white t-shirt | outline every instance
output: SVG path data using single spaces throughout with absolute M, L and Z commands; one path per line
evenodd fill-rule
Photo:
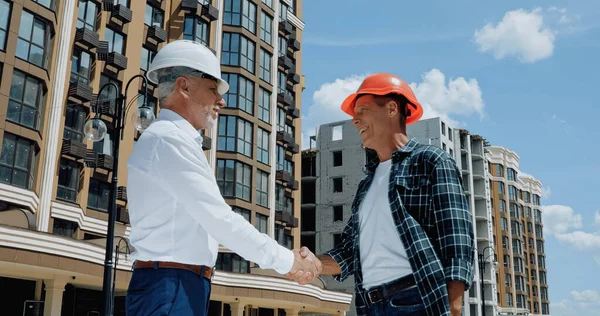
M 412 269 L 392 216 L 388 195 L 389 180 L 392 161 L 390 159 L 379 164 L 375 172 L 373 180 L 359 209 L 360 233 L 359 244 L 363 278 L 363 288 L 368 289 L 392 281 L 412 273 Z

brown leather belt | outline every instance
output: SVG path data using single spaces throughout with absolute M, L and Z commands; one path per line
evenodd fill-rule
M 408 275 L 394 281 L 390 284 L 384 285 L 379 286 L 366 291 L 367 301 L 371 304 L 375 304 L 380 302 L 389 300 L 393 296 L 404 290 L 414 286 L 416 282 L 412 274 Z
M 214 277 L 214 273 L 215 269 L 207 266 L 202 265 L 198 265 L 184 264 L 175 262 L 157 261 L 138 261 L 140 260 L 134 262 L 133 269 L 154 269 L 167 268 L 182 269 L 187 270 L 202 276 L 210 280 Z

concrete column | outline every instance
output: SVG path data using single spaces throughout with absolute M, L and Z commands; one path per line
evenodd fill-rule
M 286 309 L 285 312 L 286 312 L 286 316 L 298 316 L 299 314 L 299 310 L 297 309 Z
M 61 314 L 63 294 L 65 287 L 67 283 L 66 280 L 58 279 L 52 279 L 48 280 L 44 280 L 45 286 L 45 293 L 46 291 L 44 306 L 44 315 L 52 316 L 53 315 L 59 315 Z
M 234 303 L 230 303 L 231 309 L 231 316 L 244 316 L 245 306 L 246 305 L 240 302 L 236 302 Z

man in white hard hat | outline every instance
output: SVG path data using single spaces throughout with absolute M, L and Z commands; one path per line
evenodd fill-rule
M 147 76 L 150 81 L 158 84 L 159 99 L 161 110 L 156 121 L 149 126 L 138 140 L 128 161 L 128 198 L 131 227 L 130 243 L 134 250 L 131 254 L 134 268 L 127 295 L 126 304 L 127 315 L 206 315 L 211 289 L 211 282 L 220 244 L 266 269 L 273 269 L 281 274 L 305 274 L 306 279 L 312 280 L 321 270 L 320 262 L 314 257 L 303 259 L 297 250 L 291 251 L 259 231 L 240 215 L 232 211 L 221 195 L 212 170 L 202 149 L 202 137 L 198 130 L 211 129 L 216 123 L 219 110 L 225 105 L 222 97 L 229 89 L 228 83 L 221 78 L 220 63 L 216 56 L 204 45 L 192 41 L 180 40 L 168 44 L 158 52 L 148 70 Z

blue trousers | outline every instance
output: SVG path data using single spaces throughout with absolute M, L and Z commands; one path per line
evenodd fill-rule
M 425 307 L 417 287 L 414 287 L 409 289 L 404 290 L 393 296 L 389 300 L 381 302 L 368 306 L 368 316 L 425 316 L 426 314 Z
M 211 289 L 211 285 L 209 280 L 199 275 L 187 270 L 179 269 L 162 268 L 158 269 L 134 269 L 129 285 L 126 300 L 126 315 L 131 316 L 154 316 L 163 315 L 194 316 L 206 316 L 208 312 L 209 301 Z

